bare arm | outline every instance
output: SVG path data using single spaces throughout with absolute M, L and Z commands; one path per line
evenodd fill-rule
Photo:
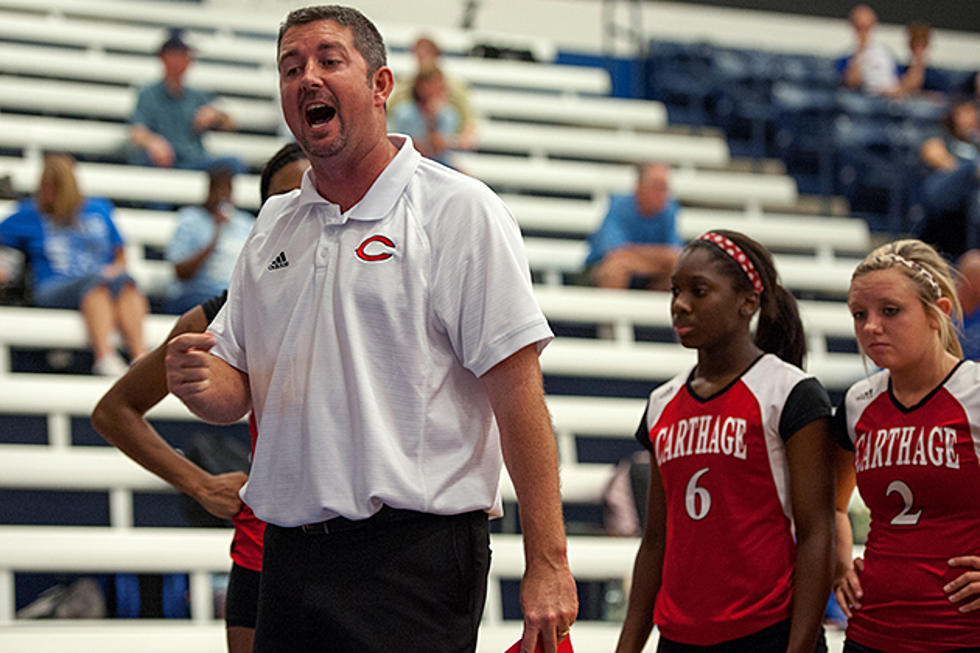
M 178 279 L 183 280 L 189 279 L 197 273 L 214 251 L 218 243 L 220 237 L 222 225 L 219 222 L 215 227 L 214 235 L 209 243 L 203 248 L 191 256 L 179 262 L 175 263 L 175 273 Z
M 955 170 L 957 166 L 957 162 L 956 157 L 949 152 L 941 138 L 935 137 L 927 140 L 923 143 L 920 149 L 920 157 L 923 162 L 932 169 L 937 170 Z
M 827 417 L 812 422 L 795 433 L 786 443 L 790 480 L 791 502 L 797 538 L 797 547 L 792 604 L 791 628 L 788 652 L 813 653 L 831 588 L 833 571 L 834 516 L 833 467 L 833 442 Z
M 172 147 L 168 141 L 162 136 L 153 132 L 144 125 L 138 124 L 132 126 L 130 130 L 130 140 L 136 145 L 146 151 L 152 163 L 157 166 L 164 167 L 171 167 L 175 160 L 175 155 Z
M 137 361 L 131 369 L 115 383 L 97 405 L 92 415 L 92 425 L 110 444 L 114 445 L 139 464 L 180 490 L 190 495 L 211 513 L 220 518 L 232 518 L 241 508 L 242 504 L 237 492 L 248 477 L 242 472 L 212 475 L 178 453 L 158 434 L 144 417 L 145 413 L 167 395 L 166 373 L 164 362 L 167 347 L 165 343 Z M 196 306 L 179 319 L 167 340 L 185 332 L 197 333 L 206 330 L 207 321 L 202 309 Z
M 862 48 L 855 51 L 852 56 L 848 59 L 844 73 L 842 82 L 845 87 L 856 90 L 860 89 L 863 83 L 862 66 L 862 62 L 864 51 Z
M 525 621 L 521 653 L 532 653 L 536 642 L 540 643 L 542 653 L 555 653 L 559 633 L 567 632 L 578 612 L 577 590 L 568 563 L 557 468 L 557 449 L 543 393 L 540 368 L 535 345 L 530 345 L 510 356 L 481 377 L 490 399 L 499 428 L 504 459 L 518 495 L 526 565 L 521 591 L 521 601 Z
M 194 119 L 194 129 L 200 133 L 211 130 L 226 131 L 231 131 L 235 130 L 237 126 L 235 120 L 228 114 L 215 107 L 214 105 L 208 104 L 199 108 L 195 114 Z
M 250 389 L 247 374 L 233 367 L 223 360 L 208 352 L 216 343 L 214 336 L 208 333 L 183 333 L 167 342 L 166 363 L 168 389 L 183 402 L 195 415 L 208 422 L 222 424 L 234 422 L 244 416 L 251 408 Z
M 667 512 L 665 494 L 656 461 L 651 459 L 651 471 L 647 500 L 646 523 L 640 546 L 634 564 L 627 612 L 615 653 L 638 653 L 643 650 L 653 627 L 653 614 L 656 597 L 661 585 L 665 550 L 666 522 Z

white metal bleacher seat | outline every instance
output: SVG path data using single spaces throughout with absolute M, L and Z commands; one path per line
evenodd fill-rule
M 653 158 L 680 165 L 721 166 L 728 161 L 727 145 L 719 139 L 663 134 L 634 134 L 596 129 L 531 125 L 486 120 L 480 125 L 481 149 L 496 150 L 540 157 L 573 155 L 598 161 L 625 162 L 640 162 Z M 31 150 L 59 149 L 86 155 L 121 155 L 128 145 L 129 126 L 124 123 L 18 114 L 6 114 L 0 124 L 0 146 Z M 236 156 L 258 168 L 289 139 L 278 136 L 223 132 L 209 132 L 204 137 L 206 150 L 217 156 Z

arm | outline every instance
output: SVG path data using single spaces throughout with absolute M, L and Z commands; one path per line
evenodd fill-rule
M 894 95 L 906 95 L 921 92 L 925 79 L 927 48 L 925 45 L 917 45 L 915 48 L 911 49 L 909 63 L 904 73 L 900 77 L 898 89 Z
M 857 575 L 863 568 L 863 560 L 852 560 L 853 542 L 853 535 L 848 514 L 850 499 L 856 485 L 856 473 L 854 465 L 854 453 L 838 447 L 835 453 L 836 481 L 835 495 L 836 531 L 835 570 L 834 579 L 834 593 L 837 601 L 845 615 L 850 619 L 853 609 L 859 609 L 861 605 L 860 600 L 864 595 Z
M 113 279 L 126 271 L 126 261 L 124 246 L 120 245 L 115 248 L 112 262 L 103 267 L 101 271 L 102 276 L 107 279 Z
M 172 147 L 168 141 L 162 136 L 153 132 L 144 125 L 135 123 L 130 130 L 130 141 L 146 151 L 152 163 L 160 167 L 171 167 L 175 160 L 175 155 Z
M 927 140 L 923 143 L 920 149 L 920 158 L 930 168 L 936 170 L 944 170 L 951 171 L 956 169 L 957 165 L 957 159 L 947 149 L 941 138 L 935 137 Z
M 139 464 L 180 490 L 190 495 L 211 513 L 220 518 L 231 518 L 241 509 L 242 503 L 237 493 L 248 477 L 242 472 L 212 475 L 178 453 L 158 434 L 143 416 L 167 394 L 165 362 L 166 342 L 137 361 L 129 371 L 115 383 L 98 404 L 92 414 L 92 424 L 99 434 Z M 183 333 L 199 333 L 207 328 L 207 320 L 201 307 L 196 307 L 180 317 L 167 340 Z
M 661 585 L 665 548 L 667 508 L 663 486 L 656 460 L 651 460 L 651 473 L 648 491 L 646 525 L 634 564 L 627 612 L 615 653 L 637 653 L 643 650 L 653 626 L 653 613 L 656 597 Z
M 175 263 L 175 273 L 178 279 L 182 280 L 187 280 L 194 276 L 206 262 L 214 251 L 217 245 L 220 232 L 220 228 L 216 228 L 214 236 L 208 245 L 190 257 L 182 261 Z
M 791 503 L 797 538 L 797 548 L 793 590 L 790 639 L 787 651 L 812 653 L 819 633 L 831 587 L 833 570 L 833 444 L 828 418 L 820 418 L 806 425 L 792 435 L 786 444 L 790 481 Z
M 863 48 L 858 48 L 847 60 L 843 75 L 842 82 L 845 87 L 855 90 L 860 90 L 863 83 L 862 66 L 863 52 Z
M 521 590 L 521 603 L 525 618 L 521 653 L 531 653 L 539 639 L 542 653 L 555 653 L 559 633 L 565 633 L 574 621 L 578 610 L 576 585 L 568 564 L 557 469 L 557 449 L 543 393 L 540 368 L 535 345 L 529 345 L 496 365 L 481 377 L 488 394 L 499 428 L 504 460 L 517 492 L 524 543 L 526 567 Z
M 208 258 L 212 255 L 218 244 L 222 230 L 228 219 L 221 211 L 220 207 L 211 211 L 214 218 L 214 230 L 212 238 L 206 246 L 187 258 L 175 263 L 175 273 L 178 279 L 187 280 L 194 276 L 206 262 Z M 174 240 L 176 242 L 180 233 L 178 233 Z M 180 232 L 180 226 L 177 231 Z
M 168 389 L 176 396 L 198 417 L 212 423 L 225 424 L 233 422 L 244 416 L 251 409 L 250 390 L 247 374 L 208 352 L 217 342 L 211 333 L 184 333 L 168 341 L 165 359 Z
M 220 110 L 210 103 L 202 106 L 195 112 L 194 119 L 194 127 L 197 132 L 202 133 L 209 130 L 232 131 L 236 129 L 237 125 L 234 119 L 228 114 Z

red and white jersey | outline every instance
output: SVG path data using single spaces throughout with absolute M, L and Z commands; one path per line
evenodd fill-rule
M 685 644 L 710 645 L 752 634 L 790 617 L 795 554 L 785 441 L 804 426 L 831 413 L 829 399 L 817 380 L 771 354 L 765 354 L 723 390 L 706 399 L 697 396 L 690 388 L 691 369 L 652 391 L 637 437 L 651 452 L 658 467 L 666 495 L 667 520 L 666 545 L 661 584 L 654 608 L 654 620 L 665 637 Z
M 840 445 L 854 451 L 858 488 L 871 513 L 871 527 L 865 549 L 865 569 L 859 578 L 864 592 L 862 606 L 848 622 L 847 637 L 858 643 L 878 650 L 931 652 L 980 645 L 980 610 L 962 615 L 948 599 L 943 586 L 969 569 L 948 567 L 947 560 L 957 555 L 980 555 L 980 364 L 965 360 L 932 392 L 915 406 L 906 409 L 893 396 L 887 369 L 855 384 L 848 390 L 835 418 Z

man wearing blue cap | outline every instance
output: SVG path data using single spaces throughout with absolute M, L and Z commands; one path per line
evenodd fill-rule
M 175 29 L 161 46 L 158 53 L 164 69 L 163 79 L 140 90 L 135 110 L 130 119 L 130 139 L 139 150 L 133 162 L 156 166 L 195 169 L 207 169 L 218 161 L 206 152 L 202 139 L 204 133 L 210 130 L 234 130 L 236 126 L 232 117 L 213 106 L 214 94 L 187 86 L 183 82 L 184 75 L 193 59 L 191 49 Z M 242 167 L 240 161 L 223 161 L 239 171 Z

